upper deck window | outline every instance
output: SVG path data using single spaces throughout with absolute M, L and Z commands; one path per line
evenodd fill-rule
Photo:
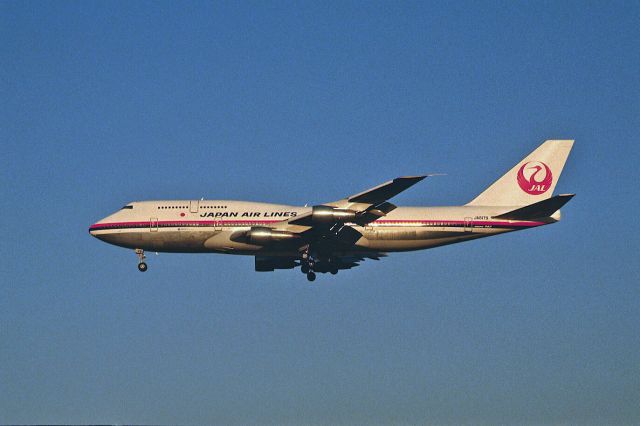
M 133 209 L 133 206 L 131 205 L 127 205 L 123 207 L 121 208 L 123 209 Z

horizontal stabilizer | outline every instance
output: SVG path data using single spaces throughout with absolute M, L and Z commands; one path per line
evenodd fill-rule
M 548 199 L 531 204 L 494 217 L 498 219 L 517 220 L 530 220 L 538 218 L 548 217 L 552 215 L 574 197 L 575 194 L 563 194 L 561 195 L 554 196 Z

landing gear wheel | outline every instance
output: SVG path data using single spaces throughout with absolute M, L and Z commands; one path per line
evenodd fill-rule
M 313 272 L 311 271 L 307 273 L 307 277 L 308 281 L 312 282 L 313 281 L 316 279 L 316 274 Z
M 308 265 L 307 264 L 303 264 L 301 267 L 301 272 L 304 274 L 308 274 L 310 271 L 310 269 Z
M 329 272 L 333 275 L 336 275 L 338 273 L 338 269 L 333 269 Z
M 138 248 L 134 250 L 136 251 L 135 252 L 138 257 L 139 261 L 138 266 L 139 271 L 144 272 L 148 269 L 147 265 L 144 261 L 146 257 L 144 253 L 144 250 Z

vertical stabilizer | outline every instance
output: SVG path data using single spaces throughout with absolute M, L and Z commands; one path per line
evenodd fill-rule
M 567 158 L 574 142 L 573 140 L 547 140 L 541 145 L 490 186 L 467 205 L 486 206 L 524 206 L 550 198 L 558 181 Z

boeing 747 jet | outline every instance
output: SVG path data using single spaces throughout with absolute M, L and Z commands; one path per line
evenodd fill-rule
M 466 205 L 442 207 L 398 207 L 388 200 L 430 175 L 399 177 L 360 193 L 335 201 L 308 207 L 252 202 L 220 200 L 171 200 L 131 202 L 112 214 L 90 226 L 89 231 L 92 236 L 111 244 L 135 250 L 139 260 L 138 269 L 146 272 L 145 252 L 214 253 L 248 255 L 255 256 L 255 271 L 299 268 L 313 282 L 317 273 L 337 273 L 341 270 L 353 268 L 366 259 L 379 259 L 388 253 L 426 249 L 554 223 L 560 220 L 560 210 L 575 194 L 552 195 L 573 144 L 574 140 L 547 140 Z

